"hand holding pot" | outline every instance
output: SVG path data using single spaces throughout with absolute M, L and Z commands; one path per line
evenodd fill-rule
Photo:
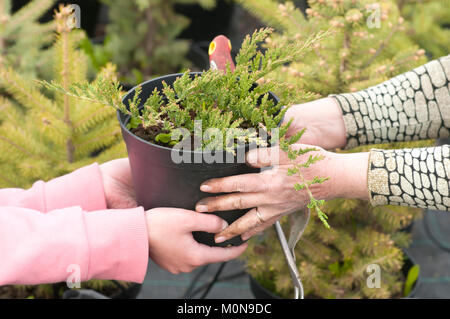
M 284 124 L 292 119 L 287 135 L 292 135 L 304 128 L 307 128 L 300 141 L 305 144 L 316 145 L 327 150 L 343 147 L 346 145 L 346 132 L 343 118 L 342 111 L 337 102 L 332 98 L 323 98 L 318 100 L 291 106 L 284 116 Z
M 128 158 L 123 158 L 119 159 L 113 160 L 100 165 L 101 174 L 102 174 L 104 188 L 107 207 L 113 209 L 133 208 L 138 206 L 137 205 L 133 187 L 130 166 Z
M 204 231 L 212 233 L 217 233 L 229 226 L 224 220 L 214 215 L 200 214 L 188 210 L 173 208 L 156 208 L 146 212 L 147 227 L 149 242 L 149 254 L 153 261 L 161 267 L 173 273 L 190 272 L 199 266 L 210 263 L 227 261 L 237 257 L 245 250 L 246 245 L 229 248 L 212 248 L 198 243 L 193 237 L 192 231 Z M 133 187 L 130 167 L 128 157 L 103 163 L 100 167 L 103 179 L 106 200 L 108 208 L 132 208 L 137 206 Z
M 216 242 L 221 242 L 240 234 L 244 241 L 268 227 L 284 215 L 294 212 L 305 207 L 310 200 L 306 190 L 296 191 L 293 185 L 297 183 L 303 183 L 299 176 L 288 176 L 288 169 L 293 167 L 293 163 L 286 154 L 277 147 L 267 149 L 255 149 L 247 153 L 246 160 L 249 166 L 263 168 L 270 168 L 260 173 L 239 175 L 217 179 L 212 179 L 203 183 L 200 189 L 205 192 L 214 193 L 232 193 L 225 195 L 206 198 L 198 202 L 196 208 L 197 212 L 210 212 L 252 208 L 247 214 L 237 220 L 224 231 L 215 236 Z M 326 182 L 311 185 L 310 190 L 315 198 L 327 200 L 338 197 L 353 198 L 368 198 L 366 185 L 367 177 L 368 153 L 340 154 L 332 153 L 316 147 L 317 151 L 308 153 L 299 157 L 294 161 L 304 163 L 310 155 L 320 155 L 324 159 L 300 171 L 307 182 L 315 177 L 330 177 Z M 292 148 L 312 148 L 308 145 L 295 144 Z
M 203 231 L 211 233 L 217 233 L 225 229 L 228 225 L 224 220 L 214 215 L 197 213 L 192 211 L 174 208 L 156 208 L 146 212 L 149 241 L 149 246 L 150 256 L 156 264 L 172 273 L 177 274 L 181 272 L 191 272 L 196 268 L 205 264 L 228 261 L 238 257 L 245 251 L 247 244 L 239 245 L 241 246 L 224 248 L 218 247 L 210 247 L 199 243 L 193 238 L 192 231 Z

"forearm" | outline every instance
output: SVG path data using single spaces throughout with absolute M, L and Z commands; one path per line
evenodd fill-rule
M 47 182 L 39 181 L 33 184 L 31 188 L 27 190 L 21 189 L 0 189 L 0 206 L 9 206 L 27 208 L 45 213 L 57 209 L 65 208 L 71 206 L 79 206 L 85 211 L 92 211 L 106 209 L 105 193 L 101 173 L 97 163 L 81 168 L 69 174 L 59 177 Z
M 333 98 L 337 100 L 342 111 L 346 134 L 346 147 L 351 148 L 359 145 L 441 138 L 449 136 L 450 122 L 450 56 L 446 56 L 400 75 L 380 84 L 358 92 L 334 95 Z
M 367 186 L 368 184 L 368 170 L 369 152 L 365 152 L 361 153 L 353 153 L 345 154 L 339 153 L 333 155 L 333 168 L 330 175 L 330 184 L 329 186 L 331 189 L 330 193 L 332 198 L 354 198 L 368 200 L 369 198 L 369 194 Z
M 148 239 L 146 221 L 143 209 L 139 208 L 123 210 L 109 210 L 90 212 L 85 212 L 79 207 L 73 207 L 51 211 L 46 214 L 30 209 L 14 207 L 0 207 L 0 285 L 13 284 L 34 284 L 64 282 L 74 270 L 78 272 L 73 275 L 80 275 L 79 280 L 84 281 L 91 279 L 112 279 L 129 281 L 142 282 L 145 276 L 148 259 Z

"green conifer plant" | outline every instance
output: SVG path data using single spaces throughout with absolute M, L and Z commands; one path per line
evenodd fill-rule
M 427 54 L 432 60 L 448 54 L 450 50 L 450 2 L 447 0 L 397 0 L 399 10 L 405 19 L 405 31 L 410 38 L 421 47 L 426 50 Z
M 0 147 L 1 187 L 29 187 L 36 179 L 47 180 L 70 172 L 89 163 L 97 161 L 101 162 L 123 155 L 123 146 L 120 142 L 120 130 L 116 122 L 114 111 L 100 104 L 79 100 L 57 92 L 44 92 L 38 83 L 19 74 L 11 67 L 0 68 L 0 86 L 9 94 L 11 98 L 2 98 L 1 105 Z M 51 49 L 53 54 L 54 78 L 67 88 L 74 83 L 86 80 L 87 59 L 84 53 L 77 48 L 77 43 L 85 36 L 81 30 L 71 30 L 65 23 L 66 14 L 64 10 L 56 13 L 57 29 L 56 41 Z M 94 82 L 107 78 L 115 78 L 115 68 L 110 64 L 98 76 Z
M 298 141 L 304 132 L 302 131 L 289 138 L 285 136 L 290 123 L 281 124 L 282 119 L 289 106 L 288 101 L 294 93 L 285 83 L 274 81 L 258 82 L 261 78 L 287 63 L 301 59 L 310 48 L 326 36 L 326 31 L 315 34 L 303 42 L 286 42 L 279 46 L 270 48 L 263 53 L 257 47 L 273 32 L 268 27 L 254 32 L 252 36 L 246 37 L 236 58 L 236 67 L 233 73 L 229 67 L 225 70 L 208 70 L 197 76 L 191 77 L 188 70 L 175 80 L 172 86 L 165 84 L 162 90 L 155 89 L 145 102 L 139 99 L 141 91 L 139 87 L 127 107 L 122 103 L 119 82 L 107 80 L 90 83 L 77 83 L 68 88 L 56 81 L 51 83 L 43 82 L 47 87 L 69 95 L 110 106 L 131 117 L 126 127 L 136 135 L 153 143 L 171 147 L 184 144 L 176 130 L 184 129 L 189 132 L 188 139 L 193 140 L 196 135 L 196 121 L 201 121 L 202 136 L 207 136 L 207 130 L 211 128 L 218 130 L 216 138 L 204 138 L 195 150 L 224 150 L 233 154 L 239 143 L 250 144 L 267 145 L 265 139 L 257 134 L 256 129 L 262 128 L 268 134 L 279 127 L 278 136 L 273 142 L 278 142 L 281 148 L 289 153 L 289 157 L 293 160 L 299 156 L 316 150 L 312 148 L 293 150 L 289 147 Z M 310 193 L 311 200 L 310 207 L 316 209 L 319 217 L 327 228 L 326 215 L 319 209 L 324 201 L 314 199 Z M 299 167 L 308 167 L 322 158 L 311 155 L 307 161 L 292 169 L 289 173 L 301 175 Z M 322 183 L 327 179 L 317 177 L 310 181 L 303 180 L 295 185 L 295 189 L 309 188 L 310 184 Z M 278 104 L 269 98 L 269 92 L 276 90 L 280 99 Z M 232 139 L 227 138 L 227 134 L 232 129 L 234 133 Z
M 263 78 L 260 82 L 276 80 L 290 85 L 293 91 L 310 92 L 314 99 L 332 94 L 357 91 L 382 82 L 396 75 L 407 71 L 426 62 L 425 51 L 419 48 L 406 34 L 405 21 L 401 16 L 394 1 L 382 0 L 377 2 L 361 0 L 350 1 L 340 0 L 310 0 L 306 18 L 291 2 L 268 0 L 237 0 L 240 4 L 276 30 L 264 43 L 267 48 L 276 47 L 287 41 L 301 41 L 314 32 L 331 29 L 331 35 L 315 45 L 302 60 L 286 65 Z M 401 230 L 421 215 L 421 210 L 399 206 L 371 207 L 367 201 L 358 200 L 336 199 L 326 203 L 323 207 L 329 217 L 330 230 L 326 230 L 315 219 L 311 219 L 295 251 L 297 263 L 307 298 L 381 298 L 400 297 L 404 280 L 401 270 L 404 256 L 401 249 L 410 243 L 410 234 Z M 254 239 L 244 256 L 248 272 L 268 289 L 285 298 L 291 298 L 293 294 L 291 278 L 274 230 L 270 229 L 264 235 Z M 375 263 L 381 267 L 381 289 L 371 289 L 366 286 L 367 266 Z M 416 147 L 430 145 L 433 141 L 423 141 L 361 147 L 355 148 L 354 152 L 367 151 L 372 148 Z M 289 215 L 281 221 L 286 233 L 292 224 Z M 311 100 L 311 95 L 305 101 L 299 96 L 288 102 L 297 104 Z
M 33 0 L 13 14 L 12 11 L 12 1 L 8 0 L 2 0 L 0 3 L 0 66 L 5 67 L 12 67 L 15 71 L 23 76 L 33 78 L 48 75 L 50 61 L 50 57 L 49 53 L 46 49 L 51 43 L 53 39 L 54 22 L 43 23 L 39 23 L 39 18 L 50 9 L 57 0 Z

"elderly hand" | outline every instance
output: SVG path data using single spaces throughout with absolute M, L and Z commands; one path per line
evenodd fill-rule
M 305 189 L 297 191 L 293 188 L 296 183 L 304 183 L 298 175 L 288 176 L 288 169 L 293 167 L 293 162 L 277 147 L 266 149 L 255 149 L 247 153 L 246 160 L 249 165 L 260 168 L 273 167 L 260 173 L 233 176 L 205 181 L 200 188 L 203 192 L 214 193 L 231 193 L 226 195 L 204 198 L 196 204 L 196 212 L 209 212 L 253 208 L 237 220 L 226 229 L 215 236 L 216 243 L 222 242 L 240 234 L 244 241 L 268 227 L 284 215 L 294 212 L 305 207 L 309 202 L 309 195 Z M 298 157 L 295 162 L 302 163 L 306 161 L 310 155 L 320 155 L 323 159 L 307 168 L 302 168 L 301 172 L 306 181 L 311 180 L 315 177 L 330 177 L 326 182 L 311 185 L 310 189 L 314 198 L 328 200 L 336 197 L 357 198 L 367 198 L 367 175 L 368 153 L 340 154 L 332 153 L 316 147 L 317 151 L 311 152 Z M 312 148 L 308 145 L 296 144 L 292 148 Z
M 291 106 L 286 113 L 284 119 L 285 123 L 292 119 L 287 135 L 292 135 L 304 128 L 307 128 L 300 141 L 301 143 L 319 146 L 327 150 L 344 147 L 346 144 L 346 132 L 342 112 L 336 100 L 328 97 L 306 103 Z

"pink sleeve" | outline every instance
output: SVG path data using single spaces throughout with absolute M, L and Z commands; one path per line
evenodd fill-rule
M 81 281 L 92 279 L 112 279 L 136 282 L 142 282 L 145 276 L 148 260 L 148 239 L 144 209 L 140 207 L 123 210 L 106 210 L 102 181 L 98 166 L 94 164 L 46 183 L 36 182 L 30 190 L 12 189 L 0 190 L 0 285 L 13 284 L 34 284 L 66 281 L 72 273 L 72 278 L 79 273 Z
M 53 211 L 46 214 L 31 209 L 11 207 L 0 207 L 0 285 L 13 284 L 33 284 L 61 282 L 66 281 L 71 273 L 75 270 L 80 274 L 81 281 L 92 279 L 112 279 L 136 282 L 142 282 L 146 273 L 148 258 L 148 245 L 147 232 L 144 211 L 141 207 L 124 210 L 105 210 L 86 213 L 78 206 Z
M 90 211 L 106 209 L 106 203 L 101 173 L 98 164 L 94 164 L 81 168 L 69 174 L 54 179 L 46 183 L 42 181 L 35 182 L 29 190 L 17 189 L 0 189 L 0 206 L 10 206 L 28 208 L 43 212 L 48 212 L 56 209 L 74 206 L 79 206 L 86 211 Z

